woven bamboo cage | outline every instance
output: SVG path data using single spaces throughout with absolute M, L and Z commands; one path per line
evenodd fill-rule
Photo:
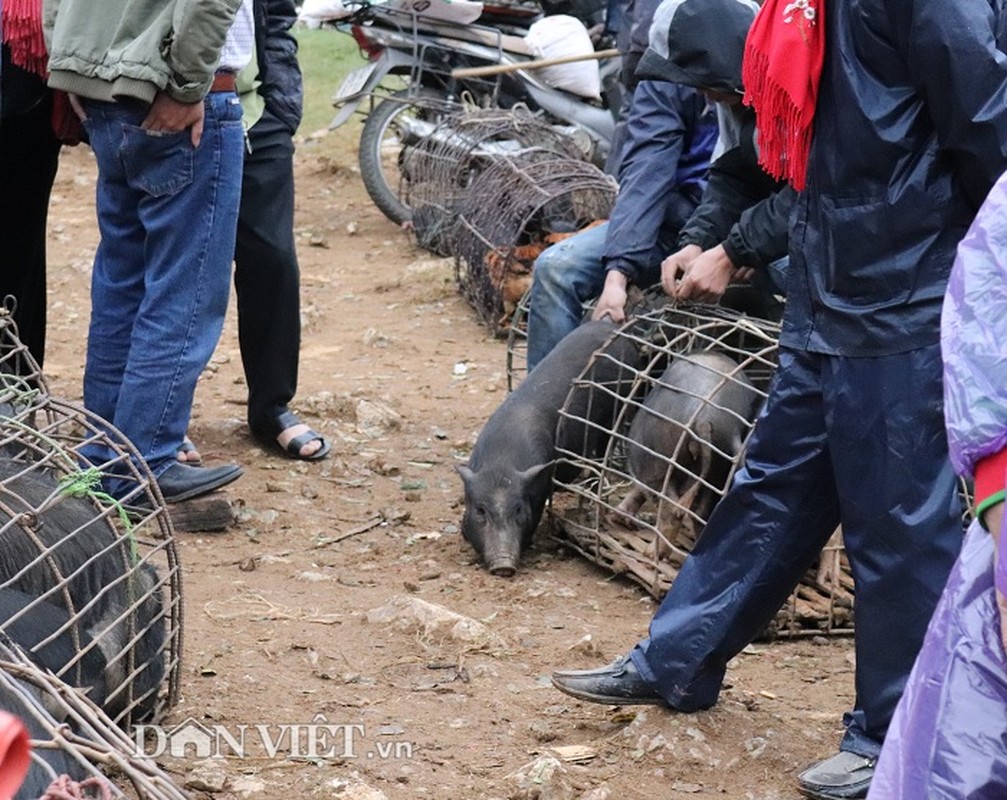
M 778 324 L 719 306 L 667 306 L 639 315 L 618 330 L 596 359 L 618 351 L 622 366 L 618 380 L 595 381 L 596 365 L 592 364 L 574 384 L 560 418 L 557 477 L 551 512 L 556 534 L 591 562 L 634 580 L 658 599 L 667 591 L 717 503 L 723 497 L 743 459 L 746 444 L 776 368 Z M 845 633 L 852 629 L 853 581 L 838 535 L 826 546 L 818 569 L 809 571 L 779 613 L 769 633 L 781 636 Z M 563 433 L 564 426 L 594 440 L 590 447 L 568 444 L 579 439 Z
M 188 798 L 141 748 L 95 704 L 52 674 L 43 670 L 4 634 L 0 633 L 0 708 L 18 718 L 26 728 L 31 742 L 31 759 L 26 778 L 13 800 L 34 800 L 40 796 L 51 797 L 137 798 L 141 800 L 184 800 Z
M 527 373 L 528 318 L 530 311 L 531 289 L 529 288 L 517 304 L 507 328 L 506 370 L 508 383 L 508 391 L 513 391 L 521 382 Z M 668 300 L 659 284 L 642 290 L 634 286 L 629 287 L 625 312 L 628 318 L 664 307 Z M 589 319 L 595 303 L 593 300 L 583 304 L 584 322 Z
M 517 304 L 529 287 L 535 258 L 549 245 L 608 216 L 614 200 L 616 188 L 614 180 L 587 162 L 566 158 L 541 150 L 530 151 L 496 161 L 475 176 L 459 208 L 454 240 L 455 274 L 460 291 L 473 306 L 481 320 L 498 335 L 506 330 Z
M 509 392 L 517 387 L 527 373 L 528 318 L 531 310 L 531 289 L 529 288 L 517 303 L 507 330 L 506 372 Z M 760 288 L 740 284 L 729 286 L 720 304 L 724 307 L 772 321 L 779 321 L 782 315 L 783 306 L 781 301 Z M 669 300 L 660 283 L 642 289 L 634 285 L 629 285 L 625 313 L 628 319 L 662 308 L 668 304 Z M 585 320 L 589 319 L 597 298 L 583 304 Z
M 512 158 L 531 151 L 553 154 L 563 158 L 577 159 L 583 156 L 569 136 L 551 126 L 524 106 L 516 106 L 510 109 L 469 107 L 447 117 L 417 143 L 402 151 L 402 173 L 409 179 L 402 182 L 402 201 L 412 209 L 412 228 L 419 245 L 440 255 L 449 256 L 454 252 L 454 230 L 458 212 L 476 176 L 499 159 Z
M 0 364 L 20 361 L 28 377 L 0 371 L 0 629 L 32 659 L 66 683 L 84 690 L 121 727 L 158 719 L 178 699 L 182 640 L 181 574 L 171 524 L 155 481 L 139 453 L 115 428 L 84 409 L 49 395 L 37 365 L 20 344 L 9 316 L 0 316 Z

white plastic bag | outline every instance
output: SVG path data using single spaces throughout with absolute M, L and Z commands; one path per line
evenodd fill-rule
M 298 15 L 298 20 L 310 28 L 318 28 L 323 22 L 344 19 L 352 14 L 352 9 L 346 7 L 342 0 L 304 0 Z
M 459 24 L 468 24 L 476 21 L 483 12 L 483 3 L 470 0 L 393 0 L 390 6 L 405 11 L 410 11 L 424 17 L 452 22 Z
M 594 49 L 587 30 L 583 23 L 575 17 L 564 15 L 546 16 L 531 25 L 524 39 L 535 57 L 541 59 L 593 54 Z M 588 98 L 600 99 L 601 80 L 598 60 L 591 59 L 582 61 L 546 67 L 535 70 L 534 74 L 551 86 Z

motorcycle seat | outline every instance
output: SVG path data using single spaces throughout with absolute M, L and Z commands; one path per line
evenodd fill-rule
M 416 20 L 417 26 L 420 30 L 447 38 L 459 39 L 483 45 L 489 47 L 501 49 L 505 52 L 526 57 L 533 57 L 533 53 L 523 37 L 504 33 L 497 29 L 485 26 L 473 25 L 463 26 L 417 15 Z

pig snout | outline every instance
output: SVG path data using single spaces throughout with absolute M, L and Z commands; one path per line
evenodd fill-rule
M 493 576 L 509 578 L 516 574 L 522 555 L 520 541 L 515 535 L 515 531 L 497 530 L 483 530 L 480 545 L 476 548 L 479 553 L 482 564 Z
M 491 574 L 501 577 L 513 577 L 517 571 L 522 555 L 523 532 L 503 520 L 497 515 L 492 515 L 480 532 L 478 549 L 483 565 Z
M 513 577 L 517 571 L 517 560 L 509 557 L 503 557 L 492 561 L 487 564 L 488 571 L 493 575 L 498 577 L 509 578 Z

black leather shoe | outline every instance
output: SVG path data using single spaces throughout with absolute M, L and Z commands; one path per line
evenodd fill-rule
M 652 684 L 642 678 L 629 656 L 624 656 L 608 666 L 591 670 L 557 670 L 552 673 L 552 682 L 555 688 L 569 695 L 585 701 L 613 705 L 642 704 L 664 705 L 666 703 Z
M 866 797 L 875 769 L 875 760 L 849 752 L 840 752 L 835 755 L 811 765 L 798 775 L 799 788 L 804 796 L 813 800 L 855 800 Z
M 231 483 L 243 474 L 242 468 L 236 464 L 228 464 L 217 467 L 197 467 L 179 463 L 175 463 L 168 467 L 156 480 L 162 495 L 166 503 L 176 503 L 198 497 Z

